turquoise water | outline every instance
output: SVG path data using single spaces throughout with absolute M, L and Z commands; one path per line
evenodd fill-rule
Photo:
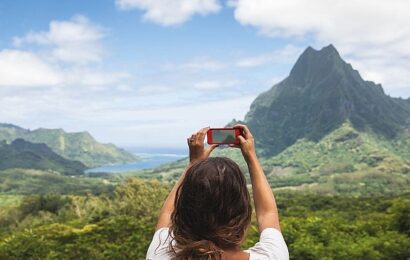
M 113 173 L 125 172 L 134 170 L 149 169 L 159 166 L 163 164 L 172 162 L 183 158 L 188 156 L 183 154 L 177 154 L 155 153 L 134 153 L 143 160 L 132 163 L 120 164 L 115 164 L 103 166 L 96 168 L 86 170 L 86 173 L 100 172 Z

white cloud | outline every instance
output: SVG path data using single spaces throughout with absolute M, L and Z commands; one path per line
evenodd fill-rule
M 270 63 L 283 64 L 294 63 L 302 51 L 302 48 L 292 45 L 288 45 L 283 48 L 278 49 L 270 53 L 267 53 L 250 57 L 245 57 L 237 60 L 235 63 L 236 66 L 245 68 L 262 66 Z
M 204 81 L 201 81 L 194 84 L 194 88 L 200 90 L 211 90 L 222 89 L 231 87 L 239 85 L 241 85 L 241 82 L 236 80 L 208 80 Z
M 151 95 L 155 95 L 172 92 L 172 90 L 175 90 L 175 87 L 170 85 L 162 85 L 156 84 L 158 85 L 152 84 L 154 85 L 148 85 L 138 86 L 137 90 L 138 94 L 146 96 Z
M 317 45 L 332 43 L 338 48 L 344 57 L 356 62 L 353 66 L 358 67 L 363 75 L 373 76 L 369 80 L 381 79 L 385 88 L 392 91 L 396 88 L 403 88 L 404 84 L 410 87 L 407 74 L 410 67 L 410 1 L 404 0 L 387 1 L 377 0 L 346 1 L 310 0 L 278 0 L 274 1 L 268 0 L 236 0 L 228 2 L 235 10 L 235 17 L 241 24 L 257 27 L 262 34 L 274 37 L 313 37 Z M 264 63 L 263 59 L 253 61 L 255 63 Z
M 105 30 L 93 24 L 84 17 L 77 17 L 67 21 L 51 21 L 48 29 L 28 33 L 14 39 L 14 49 L 0 50 L 0 118 L 4 121 L 31 128 L 45 127 L 52 128 L 61 127 L 68 131 L 88 131 L 100 141 L 126 145 L 155 146 L 183 146 L 187 135 L 201 127 L 208 125 L 215 126 L 223 126 L 233 118 L 242 118 L 248 110 L 253 97 L 227 88 L 240 85 L 243 80 L 235 75 L 226 72 L 235 67 L 209 57 L 198 57 L 179 63 L 171 61 L 167 71 L 160 65 L 143 66 L 134 73 L 139 76 L 134 76 L 130 73 L 111 70 L 109 62 L 99 63 L 92 62 L 104 59 L 102 45 Z M 94 59 L 72 51 L 80 46 L 85 49 L 94 45 L 99 50 Z M 65 51 L 70 54 L 66 56 L 59 54 Z
M 154 97 L 135 95 L 125 95 L 112 91 L 106 96 L 91 92 L 87 89 L 56 88 L 43 91 L 37 91 L 29 93 L 6 96 L 0 95 L 0 117 L 4 121 L 32 128 L 43 127 L 55 128 L 60 126 L 68 131 L 82 131 L 86 130 L 93 134 L 98 140 L 128 146 L 133 145 L 159 147 L 169 146 L 180 147 L 184 145 L 185 138 L 192 132 L 204 126 L 222 127 L 233 118 L 243 118 L 255 96 L 246 96 L 226 98 L 222 100 L 208 101 L 202 99 L 192 99 L 190 94 L 182 94 L 185 98 L 190 99 L 189 103 L 183 104 L 167 93 L 158 92 Z M 172 102 L 166 103 L 171 98 Z
M 212 59 L 208 57 L 198 57 L 188 62 L 178 65 L 169 65 L 168 67 L 172 69 L 177 69 L 184 70 L 190 72 L 197 72 L 206 70 L 207 71 L 215 71 L 223 69 L 227 66 L 222 62 Z
M 371 80 L 377 83 L 383 83 L 383 87 L 387 93 L 393 96 L 410 97 L 410 76 L 409 72 L 410 66 L 410 58 L 407 60 L 402 60 L 397 57 L 386 57 L 386 55 L 382 53 L 378 57 L 372 58 L 364 58 L 359 55 L 352 57 L 349 61 L 361 74 L 363 78 L 367 80 Z
M 222 82 L 216 81 L 202 81 L 194 84 L 194 88 L 202 90 L 211 90 L 218 89 L 222 87 L 223 87 L 221 83 Z
M 19 48 L 25 44 L 36 44 L 48 47 L 51 47 L 51 54 L 53 58 L 60 61 L 72 63 L 80 63 L 97 62 L 102 59 L 103 51 L 100 40 L 105 37 L 107 30 L 100 26 L 92 24 L 85 16 L 74 16 L 70 21 L 51 21 L 49 27 L 49 31 L 35 32 L 30 32 L 22 37 L 14 37 L 14 45 Z
M 102 70 L 85 67 L 75 67 L 61 68 L 59 64 L 51 63 L 43 57 L 31 52 L 13 49 L 0 50 L 0 86 L 4 88 L 10 88 L 17 87 L 21 88 L 34 87 L 52 87 L 75 86 L 105 86 L 118 84 L 130 78 L 130 74 L 123 72 L 101 71 Z
M 29 52 L 9 49 L 0 50 L 0 86 L 5 86 L 9 87 L 11 86 L 30 87 L 55 85 L 61 83 L 63 77 L 54 68 L 45 62 L 35 54 Z
M 272 58 L 270 54 L 267 54 L 263 55 L 258 55 L 256 56 L 243 58 L 239 60 L 236 62 L 236 66 L 241 67 L 255 67 L 265 65 L 271 62 L 272 60 Z
M 189 60 L 177 63 L 172 62 L 168 62 L 161 66 L 163 72 L 180 73 L 185 73 L 189 74 L 193 73 L 210 72 L 215 72 L 224 70 L 227 66 L 227 64 L 218 60 L 208 57 L 195 57 Z
M 74 69 L 64 70 L 64 84 L 67 85 L 95 86 L 102 86 L 113 85 L 121 82 L 124 80 L 131 78 L 131 76 L 129 73 L 121 72 L 106 72 L 95 70 L 84 68 L 72 68 Z
M 139 9 L 144 11 L 143 19 L 166 26 L 180 24 L 185 22 L 191 18 L 192 16 L 197 14 L 202 15 L 206 15 L 212 13 L 217 13 L 221 8 L 219 0 L 116 0 L 116 6 L 123 10 L 134 9 Z
M 130 146 L 130 136 L 139 137 L 133 145 L 156 147 L 180 147 L 185 145 L 186 139 L 191 133 L 203 127 L 209 126 L 214 127 L 223 127 L 234 118 L 239 119 L 243 118 L 255 97 L 255 95 L 209 102 L 198 102 L 184 106 L 178 105 L 158 107 L 154 109 L 142 109 L 144 108 L 111 111 L 107 110 L 94 116 L 89 116 L 86 120 L 92 120 L 94 125 L 105 125 L 94 132 L 99 139 L 112 142 L 126 146 Z M 107 131 L 111 133 L 109 139 L 107 139 Z M 109 121 L 109 125 L 103 124 Z M 124 119 L 129 121 L 124 123 Z M 116 127 L 121 124 L 121 127 Z
M 0 86 L 4 86 L 3 89 L 17 86 L 22 87 L 43 87 L 56 88 L 77 86 L 82 87 L 87 86 L 91 90 L 103 90 L 106 86 L 119 84 L 124 84 L 124 81 L 131 78 L 131 75 L 125 72 L 119 72 L 103 70 L 90 61 L 101 61 L 103 52 L 101 41 L 105 35 L 106 29 L 100 26 L 92 24 L 86 17 L 78 15 L 67 21 L 51 21 L 47 31 L 31 32 L 22 37 L 14 37 L 13 41 L 14 49 L 8 49 L 0 50 Z M 41 47 L 40 49 L 32 47 L 38 47 L 37 44 Z
M 257 1 L 249 0 L 237 0 L 235 6 L 235 18 L 244 25 L 251 25 L 260 28 L 264 33 L 281 36 L 286 35 L 304 35 L 307 33 L 314 33 L 326 40 L 330 38 L 338 39 L 342 38 L 344 42 L 361 43 L 364 41 L 371 42 L 382 42 L 386 43 L 399 38 L 408 34 L 409 29 L 401 27 L 408 23 L 410 11 L 410 3 L 405 0 L 396 0 L 392 2 L 377 0 L 346 1 L 308 0 L 279 0 L 275 1 L 267 0 L 261 0 Z M 350 38 L 343 38 L 349 34 Z

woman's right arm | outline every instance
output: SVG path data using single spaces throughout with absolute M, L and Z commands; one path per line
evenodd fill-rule
M 272 191 L 257 157 L 254 144 L 254 139 L 248 127 L 244 125 L 239 124 L 234 126 L 235 128 L 239 128 L 243 131 L 243 136 L 239 136 L 241 150 L 248 167 L 251 179 L 252 188 L 258 227 L 260 232 L 267 228 L 274 228 L 280 230 L 279 217 L 276 202 Z

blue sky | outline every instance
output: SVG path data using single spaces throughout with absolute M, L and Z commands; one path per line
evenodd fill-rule
M 408 98 L 410 94 L 409 72 L 410 64 L 410 6 L 408 1 L 357 1 L 353 4 L 339 1 L 276 0 L 234 0 L 229 1 L 207 0 L 59 0 L 1 0 L 0 5 L 0 120 L 29 128 L 63 128 L 68 131 L 88 131 L 100 141 L 111 142 L 124 147 L 181 147 L 185 145 L 185 137 L 202 126 L 221 127 L 233 118 L 242 119 L 256 96 L 284 78 L 302 51 L 309 45 L 318 49 L 332 42 L 344 58 L 360 71 L 365 79 L 381 83 L 388 95 Z

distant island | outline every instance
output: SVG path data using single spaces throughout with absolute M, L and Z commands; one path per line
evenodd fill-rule
M 34 130 L 30 130 L 11 124 L 0 123 L 0 141 L 4 141 L 10 143 L 19 138 L 34 143 L 42 143 L 46 145 L 59 155 L 67 159 L 82 162 L 87 168 L 91 168 L 114 163 L 125 163 L 138 161 L 140 158 L 112 144 L 103 144 L 98 142 L 87 132 L 68 133 L 61 129 L 49 129 L 41 128 Z

